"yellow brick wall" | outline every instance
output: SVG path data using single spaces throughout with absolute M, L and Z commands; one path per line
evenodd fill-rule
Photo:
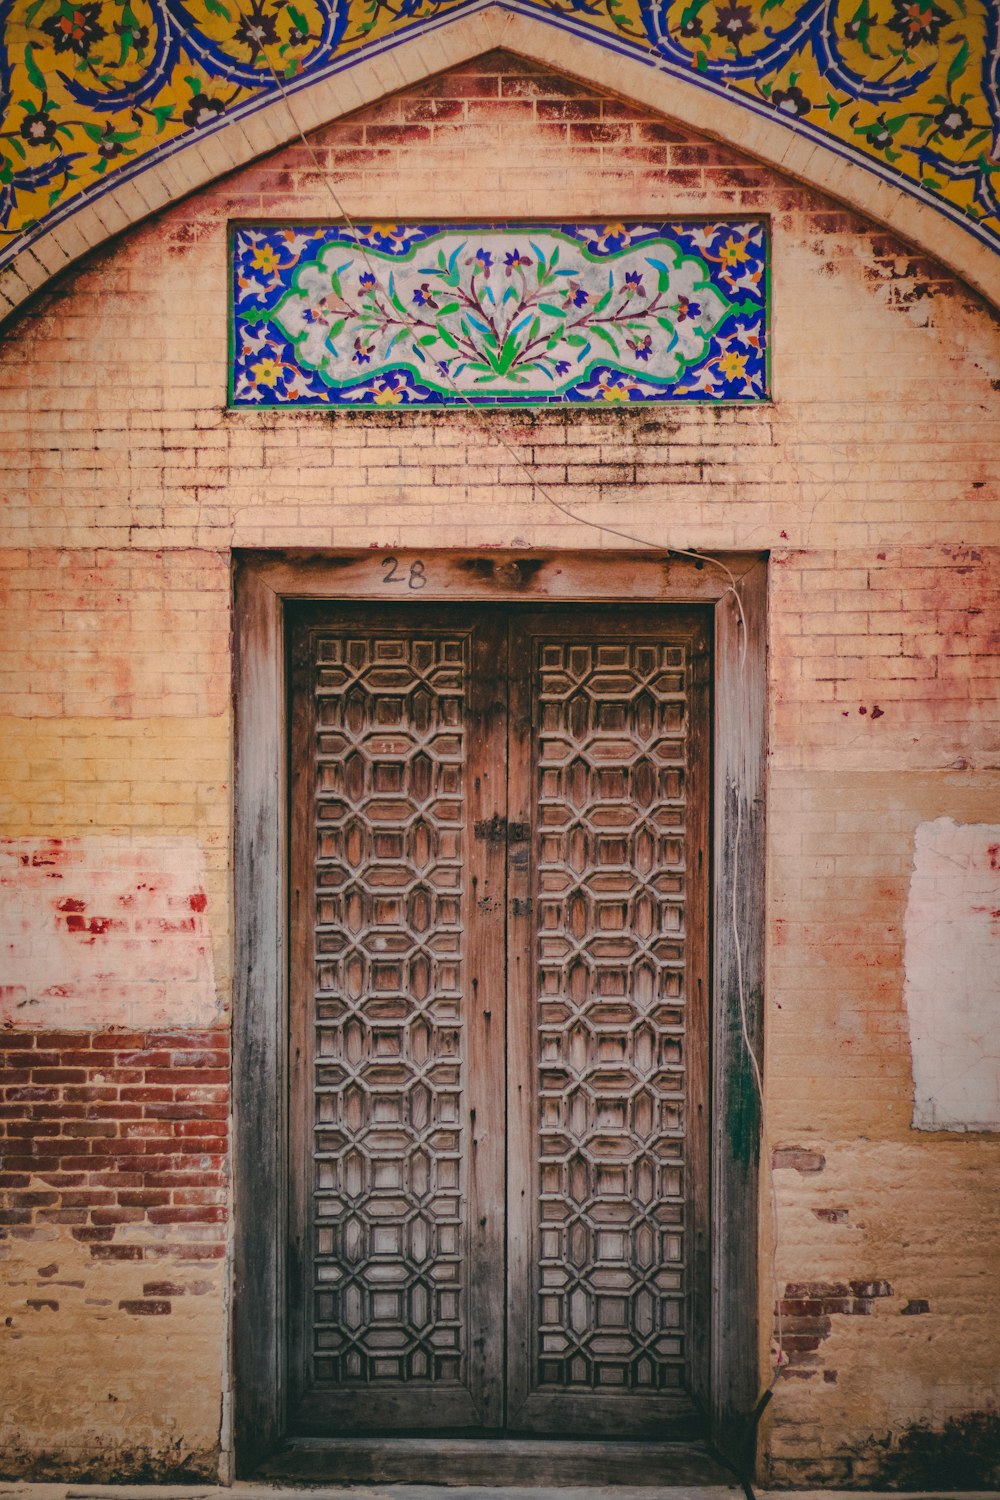
M 7 628 L 0 652 L 3 833 L 19 859 L 53 839 L 144 879 L 157 846 L 206 898 L 182 942 L 206 942 L 212 968 L 183 1025 L 216 1027 L 230 1000 L 230 556 L 232 547 L 615 548 L 601 521 L 665 546 L 771 552 L 767 1087 L 779 1229 L 773 1271 L 765 1244 L 760 1309 L 769 1328 L 776 1294 L 785 1310 L 786 1360 L 764 1427 L 764 1472 L 780 1483 L 886 1478 L 884 1435 L 976 1415 L 997 1401 L 997 1137 L 913 1132 L 903 928 L 917 827 L 939 817 L 985 826 L 999 824 L 1000 337 L 995 316 L 953 278 L 817 194 L 622 102 L 497 54 L 316 132 L 313 149 L 352 214 L 361 219 L 570 218 L 767 214 L 773 226 L 773 403 L 742 409 L 684 406 L 604 412 L 350 414 L 226 411 L 227 223 L 235 218 L 331 219 L 337 208 L 311 153 L 295 145 L 158 216 L 48 290 L 8 332 L 0 352 L 4 487 L 0 582 Z M 115 1228 L 111 1244 L 138 1256 L 103 1259 L 50 1204 L 31 1204 L 0 1240 L 11 1386 L 10 1467 L 39 1472 L 178 1472 L 209 1473 L 227 1443 L 220 1416 L 227 1358 L 223 1278 L 144 1223 Z M 163 1027 L 166 1012 L 142 1007 L 126 974 L 88 1016 L 90 1027 Z M 28 1003 L 9 994 L 3 1018 L 13 1032 L 61 1026 L 58 993 Z M 586 519 L 568 521 L 532 484 L 508 444 L 549 493 Z M 198 1297 L 143 1290 L 196 1273 Z M 55 1278 L 71 1284 L 56 1310 L 31 1307 Z M 124 1368 L 146 1370 L 112 1401 Z M 66 1361 L 67 1338 L 93 1353 Z M 183 1411 L 162 1393 L 184 1387 Z M 101 966 L 84 955 L 87 983 Z

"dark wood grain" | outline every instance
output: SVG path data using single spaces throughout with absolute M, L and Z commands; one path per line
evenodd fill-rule
M 252 566 L 273 592 L 286 599 L 335 598 L 421 605 L 431 600 L 452 601 L 543 603 L 626 602 L 716 602 L 729 588 L 729 575 L 738 578 L 757 564 L 758 554 L 740 553 L 723 554 L 724 568 L 714 566 L 709 558 L 696 562 L 681 557 L 659 556 L 647 552 L 598 554 L 531 551 L 464 551 L 364 550 L 334 557 L 293 549 L 254 558 Z M 396 559 L 395 576 L 404 581 L 413 562 L 423 562 L 426 580 L 420 590 L 410 591 L 405 583 L 387 585 L 385 562 L 390 555 Z
M 286 1369 L 287 1407 L 290 1413 L 298 1410 L 308 1387 L 308 1314 L 312 1276 L 312 1229 L 310 1209 L 312 1110 L 305 1107 L 315 1069 L 314 1038 L 311 1013 L 315 900 L 313 860 L 315 837 L 313 811 L 316 787 L 316 759 L 313 753 L 314 729 L 311 700 L 313 653 L 308 621 L 290 609 L 288 621 L 289 731 L 289 891 L 288 906 L 289 964 L 287 1070 L 289 1097 L 287 1187 Z
M 435 1485 L 532 1486 L 733 1486 L 733 1476 L 703 1445 L 676 1443 L 498 1440 L 483 1441 L 439 1438 L 325 1442 L 298 1440 L 288 1444 L 262 1467 L 260 1474 L 273 1481 L 366 1484 L 406 1483 Z M 735 1497 L 743 1492 L 734 1486 Z
M 508 714 L 507 624 L 501 615 L 485 610 L 472 628 L 468 718 L 468 785 L 466 934 L 468 978 L 466 1017 L 469 1057 L 467 1112 L 468 1159 L 469 1383 L 483 1430 L 501 1428 L 505 1409 L 503 1332 L 505 1292 L 506 1051 L 505 1021 L 507 974 L 506 908 L 507 888 L 507 852 L 504 840 L 476 836 L 484 828 L 506 823 L 508 813 L 506 764 L 503 752 Z
M 279 1437 L 284 1427 L 284 1185 L 285 1181 L 284 1096 L 285 949 L 284 944 L 284 667 L 280 602 L 265 580 L 253 568 L 241 568 L 237 576 L 234 872 L 236 932 L 233 1050 L 234 1102 L 234 1212 L 238 1229 L 234 1253 L 233 1312 L 234 1359 L 239 1372 L 234 1417 L 237 1471 L 247 1474 Z
M 745 1030 L 762 1068 L 765 905 L 766 663 L 767 572 L 761 562 L 738 582 L 742 613 L 733 594 L 722 597 L 716 609 L 715 828 L 714 941 L 715 1038 L 713 1072 L 713 1279 L 716 1290 L 712 1355 L 712 1428 L 719 1450 L 746 1475 L 755 1472 L 753 1413 L 760 1393 L 762 1377 L 757 1310 L 761 1124 L 756 1081 L 747 1048 Z

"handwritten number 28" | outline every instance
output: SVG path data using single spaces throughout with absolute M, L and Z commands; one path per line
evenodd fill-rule
M 385 571 L 382 581 L 384 585 L 397 584 L 401 585 L 406 584 L 410 590 L 419 590 L 426 586 L 427 578 L 424 560 L 417 559 L 410 564 L 408 573 L 400 572 L 398 559 L 391 556 L 383 559 L 381 565 Z

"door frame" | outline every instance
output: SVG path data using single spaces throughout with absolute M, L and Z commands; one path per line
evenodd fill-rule
M 755 1468 L 755 1412 L 762 1384 L 758 1270 L 760 1113 L 747 1041 L 761 1062 L 763 1052 L 767 581 L 766 555 L 741 553 L 694 559 L 662 554 L 398 549 L 323 554 L 307 551 L 234 552 L 234 850 L 233 1165 L 234 1243 L 232 1315 L 235 1474 L 247 1478 L 285 1435 L 285 1288 L 287 1245 L 287 877 L 288 856 L 287 677 L 284 620 L 286 600 L 580 603 L 708 604 L 714 613 L 711 927 L 711 1266 L 709 1430 L 716 1447 L 745 1473 Z

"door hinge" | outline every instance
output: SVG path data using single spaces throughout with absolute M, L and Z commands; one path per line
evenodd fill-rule
M 511 822 L 495 813 L 490 819 L 477 820 L 474 824 L 474 832 L 476 840 L 495 844 L 506 843 L 510 844 L 527 842 L 530 836 L 530 825 L 525 822 Z

